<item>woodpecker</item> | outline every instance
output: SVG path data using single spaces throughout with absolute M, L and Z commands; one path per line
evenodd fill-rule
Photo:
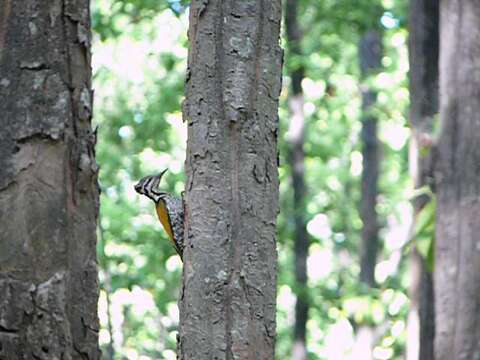
M 137 192 L 150 198 L 155 204 L 157 215 L 163 227 L 173 244 L 183 262 L 184 236 L 184 207 L 183 200 L 166 192 L 160 191 L 158 187 L 163 176 L 167 170 L 163 170 L 160 174 L 156 175 L 147 176 L 141 179 L 134 187 Z

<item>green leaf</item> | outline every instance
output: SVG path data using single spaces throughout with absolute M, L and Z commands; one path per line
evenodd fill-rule
M 422 210 L 418 213 L 415 226 L 414 237 L 418 237 L 425 236 L 430 237 L 431 233 L 434 229 L 435 222 L 436 202 L 437 200 L 433 199 L 426 204 Z
M 433 236 L 430 242 L 430 244 L 426 259 L 426 265 L 428 272 L 433 273 L 434 269 L 435 259 L 435 237 Z
M 415 244 L 418 251 L 426 261 L 428 271 L 432 272 L 434 267 L 434 258 L 435 236 L 435 225 L 436 201 L 437 200 L 433 199 L 427 203 L 423 209 L 417 215 L 414 234 Z

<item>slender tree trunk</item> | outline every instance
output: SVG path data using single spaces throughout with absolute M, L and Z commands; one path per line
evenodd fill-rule
M 106 360 L 114 360 L 115 356 L 115 351 L 113 337 L 112 314 L 111 309 L 112 305 L 111 298 L 112 289 L 111 282 L 111 275 L 108 266 L 108 261 L 105 252 L 105 245 L 106 245 L 104 228 L 102 224 L 102 216 L 100 211 L 98 222 L 98 257 L 101 274 L 103 274 L 103 281 L 100 285 L 105 292 L 106 298 L 107 328 L 110 336 L 109 341 L 106 347 L 107 351 Z
M 379 244 L 378 231 L 378 222 L 376 208 L 378 192 L 379 160 L 379 143 L 377 133 L 377 117 L 371 112 L 376 101 L 377 93 L 367 84 L 369 76 L 378 71 L 381 65 L 382 47 L 379 31 L 369 30 L 362 36 L 359 46 L 359 59 L 362 78 L 364 82 L 361 86 L 362 98 L 362 130 L 361 135 L 362 145 L 363 167 L 361 185 L 360 215 L 363 224 L 361 236 L 360 261 L 360 281 L 370 287 L 375 287 L 375 269 Z M 373 359 L 373 350 L 375 334 L 373 328 L 367 325 L 362 324 L 357 331 L 356 341 L 353 348 L 353 353 L 356 358 L 366 359 Z
M 107 283 L 105 287 L 107 309 L 106 307 L 107 315 L 107 327 L 110 337 L 109 341 L 107 345 L 107 359 L 110 360 L 114 360 L 115 358 L 115 352 L 113 336 L 112 315 L 111 307 L 112 307 L 111 297 L 110 292 L 111 294 L 110 274 L 106 274 L 106 278 L 109 278 L 105 280 Z
M 0 242 L 0 359 L 99 359 L 97 306 L 98 288 L 95 247 L 98 200 L 97 167 L 94 157 L 95 137 L 91 130 L 92 93 L 91 89 L 89 4 L 88 0 L 28 1 L 0 1 Z
M 438 71 L 439 49 L 439 4 L 437 0 L 410 0 L 409 43 L 410 76 L 410 97 L 411 101 L 410 118 L 412 133 L 409 156 L 410 172 L 416 190 L 429 183 L 430 162 L 431 156 L 421 156 L 421 148 L 430 146 L 434 116 L 438 113 Z M 410 289 L 410 297 L 411 301 L 408 322 L 407 360 L 434 360 L 433 348 L 434 344 L 434 314 L 433 277 L 431 273 L 427 271 L 425 261 L 414 247 L 411 256 L 411 263 L 410 270 L 412 279 Z M 414 201 L 414 220 L 412 226 L 412 235 L 415 225 L 415 218 L 428 200 L 422 196 Z
M 279 33 L 281 18 L 281 1 L 251 0 L 233 2 L 196 0 L 191 3 L 189 36 L 190 45 L 184 118 L 188 123 L 186 203 L 185 241 L 183 287 L 180 309 L 179 359 L 274 359 L 276 286 L 276 218 L 278 211 L 277 136 L 278 130 L 278 98 L 281 88 L 282 51 L 279 46 Z
M 428 271 L 425 262 L 421 254 L 415 249 L 413 249 L 410 258 L 411 285 L 410 286 L 410 306 L 407 323 L 407 335 L 406 360 L 423 360 L 434 359 L 433 347 L 435 326 L 434 319 L 434 311 L 433 274 Z
M 289 98 L 289 105 L 291 117 L 289 130 L 286 137 L 290 147 L 289 159 L 292 177 L 294 204 L 295 234 L 294 244 L 296 292 L 297 299 L 295 309 L 294 343 L 292 354 L 292 360 L 307 360 L 306 336 L 309 305 L 307 283 L 307 261 L 309 246 L 309 240 L 306 225 L 305 215 L 306 211 L 305 196 L 306 192 L 304 174 L 304 160 L 305 156 L 303 148 L 305 135 L 305 119 L 303 109 L 304 103 L 301 83 L 304 77 L 304 67 L 301 65 L 291 71 L 291 94 Z M 292 57 L 302 57 L 301 44 L 301 33 L 298 22 L 298 0 L 287 0 L 286 5 L 285 20 L 288 44 L 288 54 Z
M 477 0 L 464 0 L 452 1 L 442 0 L 440 4 L 440 107 L 441 133 L 438 143 L 438 157 L 435 175 L 437 195 L 436 246 L 435 269 L 435 309 L 436 323 L 435 354 L 436 360 L 467 359 L 480 360 L 480 185 L 480 53 L 480 6 Z
M 362 152 L 363 157 L 362 188 L 360 211 L 360 216 L 363 222 L 360 267 L 360 280 L 370 286 L 375 286 L 375 270 L 378 248 L 378 222 L 376 208 L 378 191 L 379 157 L 379 147 L 377 133 L 377 120 L 372 111 L 372 107 L 376 101 L 376 92 L 371 89 L 367 84 L 363 84 L 361 89 L 362 91 L 362 131 L 361 136 L 363 145 Z M 381 65 L 382 47 L 380 34 L 376 31 L 370 30 L 361 39 L 359 50 L 361 74 L 364 79 L 379 69 Z

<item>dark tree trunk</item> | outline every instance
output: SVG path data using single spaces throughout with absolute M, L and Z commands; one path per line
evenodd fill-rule
M 9 360 L 22 359 L 99 359 L 97 305 L 98 289 L 95 246 L 98 201 L 97 168 L 94 157 L 95 137 L 91 130 L 92 93 L 91 89 L 89 4 L 88 0 L 28 1 L 0 1 L 0 244 L 0 358 Z
M 179 359 L 274 359 L 276 286 L 276 219 L 278 208 L 277 142 L 278 124 L 278 98 L 281 88 L 282 51 L 279 46 L 279 34 L 281 18 L 281 1 L 252 0 L 228 2 L 218 0 L 202 1 L 198 0 L 191 3 L 189 36 L 190 46 L 184 119 L 188 123 L 186 203 L 186 248 L 184 254 L 183 290 L 180 305 Z
M 452 1 L 442 0 L 440 4 L 440 108 L 441 132 L 438 144 L 438 158 L 436 162 L 435 177 L 437 196 L 435 279 L 436 332 L 435 341 L 435 360 L 468 359 L 480 359 L 480 206 L 480 69 L 479 65 L 480 53 L 479 39 L 480 35 L 480 7 L 477 0 L 464 0 Z
M 438 113 L 438 71 L 439 49 L 439 4 L 437 0 L 411 0 L 410 5 L 409 25 L 410 97 L 411 101 L 410 118 L 412 133 L 409 158 L 411 176 L 416 190 L 429 183 L 430 162 L 431 156 L 421 156 L 421 148 L 430 146 L 434 116 Z M 434 315 L 433 276 L 427 270 L 425 261 L 415 248 L 411 255 L 411 265 L 410 269 L 412 278 L 410 289 L 410 297 L 411 301 L 408 325 L 407 360 L 434 360 Z M 413 202 L 415 220 L 428 199 L 421 197 Z M 412 228 L 412 234 L 416 223 L 414 219 Z
M 410 0 L 409 23 L 409 35 L 410 89 L 410 121 L 415 132 L 419 130 L 430 135 L 433 124 L 433 118 L 438 112 L 438 71 L 439 49 L 439 2 L 435 0 Z M 417 170 L 416 184 L 422 183 L 421 177 L 423 172 Z
M 377 135 L 377 119 L 372 112 L 372 108 L 376 101 L 376 92 L 369 88 L 368 84 L 363 84 L 361 88 L 362 94 L 362 130 L 361 134 L 362 144 L 363 167 L 361 183 L 361 197 L 360 214 L 363 224 L 361 238 L 362 237 L 360 267 L 360 280 L 369 286 L 375 286 L 375 269 L 379 244 L 378 233 L 378 222 L 376 208 L 378 191 L 379 157 L 379 143 Z M 378 31 L 370 30 L 362 37 L 359 48 L 360 65 L 362 76 L 364 79 L 379 69 L 381 65 L 382 48 L 381 37 Z
M 377 133 L 377 118 L 372 112 L 377 96 L 376 92 L 367 85 L 370 74 L 374 75 L 381 67 L 382 46 L 380 33 L 375 30 L 369 30 L 362 36 L 359 46 L 359 59 L 362 81 L 361 87 L 362 99 L 362 129 L 361 133 L 363 165 L 361 184 L 360 216 L 363 224 L 361 235 L 360 260 L 360 281 L 370 287 L 375 287 L 375 270 L 379 245 L 378 231 L 379 229 L 376 209 L 378 190 L 379 162 L 379 143 Z M 356 336 L 356 341 L 352 350 L 355 355 L 367 359 L 373 359 L 373 349 L 375 338 L 374 329 L 368 325 L 360 324 Z
M 304 152 L 303 148 L 305 135 L 305 119 L 303 109 L 304 103 L 301 83 L 304 77 L 304 68 L 302 64 L 292 70 L 290 74 L 291 82 L 291 94 L 289 98 L 290 118 L 290 127 L 286 137 L 289 144 L 289 160 L 292 176 L 294 204 L 293 203 L 295 225 L 294 246 L 295 265 L 296 295 L 294 337 L 294 343 L 292 354 L 292 360 L 307 360 L 306 335 L 306 326 L 308 318 L 309 305 L 307 283 L 307 261 L 309 246 L 309 240 L 306 225 L 305 215 L 306 211 L 305 196 L 306 192 L 304 174 Z M 301 57 L 301 32 L 298 22 L 298 0 L 287 0 L 286 5 L 285 20 L 288 45 L 288 57 Z
M 406 360 L 434 360 L 434 355 L 433 351 L 435 330 L 434 313 L 434 309 L 433 274 L 427 270 L 425 260 L 419 252 L 414 248 L 410 256 L 410 270 L 411 274 L 410 295 L 410 305 L 407 328 L 407 343 Z

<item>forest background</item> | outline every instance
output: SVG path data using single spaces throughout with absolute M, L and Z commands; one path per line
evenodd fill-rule
M 301 38 L 299 52 L 290 50 L 284 25 L 282 47 L 286 49 L 283 88 L 280 107 L 280 151 L 281 209 L 278 220 L 278 244 L 277 359 L 291 358 L 295 340 L 295 306 L 297 297 L 308 299 L 309 309 L 306 324 L 306 347 L 309 359 L 403 359 L 407 349 L 407 319 L 410 306 L 408 291 L 410 283 L 409 264 L 413 187 L 408 171 L 409 119 L 407 1 L 334 0 L 320 1 L 304 0 L 296 2 Z M 152 204 L 134 192 L 133 185 L 139 178 L 169 168 L 164 187 L 178 194 L 183 190 L 186 128 L 181 116 L 187 53 L 188 8 L 181 2 L 112 0 L 92 2 L 94 41 L 92 50 L 93 56 L 95 100 L 94 121 L 98 126 L 97 160 L 100 165 L 101 202 L 99 236 L 99 255 L 101 288 L 99 310 L 101 325 L 100 339 L 105 359 L 175 359 L 178 300 L 182 264 L 154 215 Z M 379 249 L 376 259 L 374 286 L 359 281 L 363 223 L 361 213 L 364 138 L 362 132 L 362 94 L 366 86 L 376 93 L 376 101 L 367 111 L 377 124 L 379 178 L 374 207 L 378 229 Z M 305 194 L 301 217 L 307 229 L 308 247 L 306 286 L 299 285 L 295 273 L 295 222 L 299 208 L 294 205 L 289 135 L 293 131 L 289 103 L 293 72 L 302 68 L 303 113 L 305 117 L 305 136 L 303 141 Z M 380 35 L 382 50 L 379 66 L 368 77 L 362 72 L 359 47 L 363 36 L 372 29 Z M 426 258 L 433 239 L 431 217 L 425 214 L 416 246 Z M 371 329 L 368 340 L 361 337 L 364 328 Z

